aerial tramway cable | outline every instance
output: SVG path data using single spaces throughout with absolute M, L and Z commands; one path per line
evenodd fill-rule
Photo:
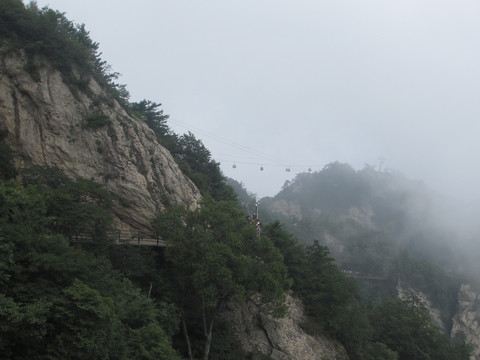
M 235 142 L 215 134 L 205 131 L 201 129 L 184 123 L 176 120 L 168 120 L 171 122 L 181 126 L 188 130 L 193 129 L 198 132 L 206 136 L 218 141 L 226 144 L 233 147 L 256 156 L 256 157 L 260 157 L 285 167 L 289 166 L 288 162 L 270 157 L 270 156 L 255 150 L 249 147 Z
M 240 164 L 254 165 L 259 166 L 259 171 L 264 171 L 266 167 L 283 167 L 286 172 L 291 172 L 293 168 L 299 171 L 306 171 L 311 172 L 312 170 L 311 164 L 306 165 L 289 163 L 283 160 L 272 158 L 271 156 L 255 150 L 247 146 L 238 143 L 223 137 L 177 120 L 168 119 L 169 121 L 182 127 L 188 130 L 193 130 L 205 136 L 225 144 L 249 154 L 253 155 L 257 158 L 261 158 L 268 161 L 268 163 L 262 162 L 234 161 L 230 159 L 216 159 L 217 161 L 231 163 L 233 169 L 237 169 Z

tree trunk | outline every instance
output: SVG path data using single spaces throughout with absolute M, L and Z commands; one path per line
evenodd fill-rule
M 218 302 L 214 310 L 211 315 L 211 318 L 207 327 L 206 310 L 204 304 L 203 297 L 202 300 L 202 315 L 204 334 L 205 338 L 204 351 L 203 360 L 208 360 L 211 346 L 213 329 L 214 321 L 215 317 L 219 308 L 220 302 Z
M 191 344 L 189 338 L 188 332 L 186 324 L 185 314 L 183 310 L 184 309 L 180 309 L 181 316 L 182 322 L 182 329 L 184 336 L 187 348 L 188 356 L 190 360 L 193 360 L 192 352 L 191 348 Z
M 152 282 L 150 282 L 150 286 L 147 297 L 150 298 L 151 293 L 153 285 L 152 286 Z
M 212 334 L 211 331 L 208 335 L 207 333 L 206 336 L 204 348 L 204 353 L 203 360 L 208 360 L 211 344 L 212 338 Z M 213 320 L 212 323 L 213 325 Z
M 208 326 L 208 330 L 206 327 L 206 323 L 204 323 L 206 331 L 205 333 L 205 337 L 204 352 L 203 360 L 208 360 L 210 350 L 211 346 L 213 329 L 214 319 L 214 317 L 213 316 Z

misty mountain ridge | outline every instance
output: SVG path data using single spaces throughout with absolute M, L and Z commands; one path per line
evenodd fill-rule
M 380 171 L 369 165 L 360 170 L 356 170 L 348 164 L 333 161 L 320 171 L 311 173 L 300 173 L 291 181 L 287 181 L 279 193 L 272 197 L 266 197 L 259 200 L 261 221 L 268 222 L 279 220 L 303 243 L 308 244 L 321 239 L 332 247 L 333 243 L 338 244 L 330 249 L 336 257 L 343 258 L 336 249 L 343 248 L 342 241 L 332 242 L 332 237 L 326 230 L 326 224 L 348 224 L 384 234 L 400 249 L 406 249 L 411 253 L 432 261 L 449 270 L 480 272 L 473 255 L 479 248 L 475 241 L 480 233 L 475 218 L 479 206 L 452 199 L 429 188 L 424 182 L 410 179 L 398 172 Z M 254 195 L 248 193 L 241 185 L 230 180 L 247 212 L 251 212 Z

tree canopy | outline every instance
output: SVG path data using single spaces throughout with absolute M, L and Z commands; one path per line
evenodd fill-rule
M 0 324 L 0 351 L 6 359 L 45 359 L 58 358 L 83 359 L 87 356 L 93 359 L 116 358 L 143 359 L 163 358 L 176 360 L 178 356 L 171 346 L 170 336 L 161 325 L 163 318 L 154 301 L 150 299 L 128 280 L 115 271 L 105 256 L 107 248 L 95 248 L 93 252 L 87 248 L 73 246 L 54 224 L 58 216 L 49 215 L 49 194 L 40 191 L 36 185 L 23 185 L 13 180 L 0 182 Z M 87 216 L 95 222 L 98 214 L 94 211 Z M 81 221 L 89 222 L 85 216 Z M 93 233 L 93 243 L 97 239 Z
M 33 79 L 39 80 L 38 70 L 34 60 L 34 55 L 40 54 L 47 57 L 62 74 L 67 84 L 85 91 L 89 76 L 94 76 L 97 81 L 108 89 L 111 95 L 115 98 L 125 107 L 128 103 L 129 95 L 124 85 L 114 83 L 119 74 L 111 71 L 111 66 L 101 59 L 101 53 L 99 53 L 99 44 L 92 40 L 84 24 L 76 24 L 66 18 L 65 14 L 47 7 L 39 8 L 36 2 L 32 0 L 26 7 L 21 0 L 1 0 L 0 5 L 0 35 L 7 43 L 10 50 L 23 50 L 27 56 L 28 61 L 26 68 Z M 72 70 L 75 65 L 81 74 L 77 77 Z
M 242 213 L 234 203 L 226 201 L 205 201 L 197 211 L 186 212 L 180 207 L 173 207 L 157 217 L 153 223 L 156 230 L 168 241 L 169 245 L 166 250 L 166 257 L 171 275 L 171 280 L 177 290 L 176 301 L 180 309 L 188 357 L 192 359 L 197 356 L 192 348 L 189 333 L 189 322 L 199 323 L 204 339 L 202 358 L 208 359 L 212 340 L 214 323 L 222 306 L 231 301 L 245 301 L 250 295 L 259 294 L 265 303 L 270 304 L 275 313 L 281 314 L 282 308 L 283 291 L 286 284 L 286 268 L 283 263 L 281 254 L 267 237 L 257 237 L 255 228 L 245 221 Z

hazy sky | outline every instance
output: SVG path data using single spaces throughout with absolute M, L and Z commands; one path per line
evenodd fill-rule
M 262 196 L 271 196 L 278 192 L 285 181 L 308 169 L 316 172 L 332 161 L 345 162 L 360 170 L 366 164 L 378 166 L 383 161 L 382 169 L 399 171 L 409 178 L 422 180 L 431 187 L 449 193 L 456 191 L 479 198 L 480 110 L 480 2 L 459 0 L 350 0 L 289 0 L 154 0 L 39 0 L 38 4 L 66 13 L 67 18 L 76 23 L 85 23 L 92 39 L 100 44 L 103 59 L 122 75 L 118 82 L 126 84 L 133 102 L 145 99 L 160 103 L 170 118 L 169 126 L 177 133 L 193 132 L 208 148 L 226 176 L 242 181 L 248 190 Z

